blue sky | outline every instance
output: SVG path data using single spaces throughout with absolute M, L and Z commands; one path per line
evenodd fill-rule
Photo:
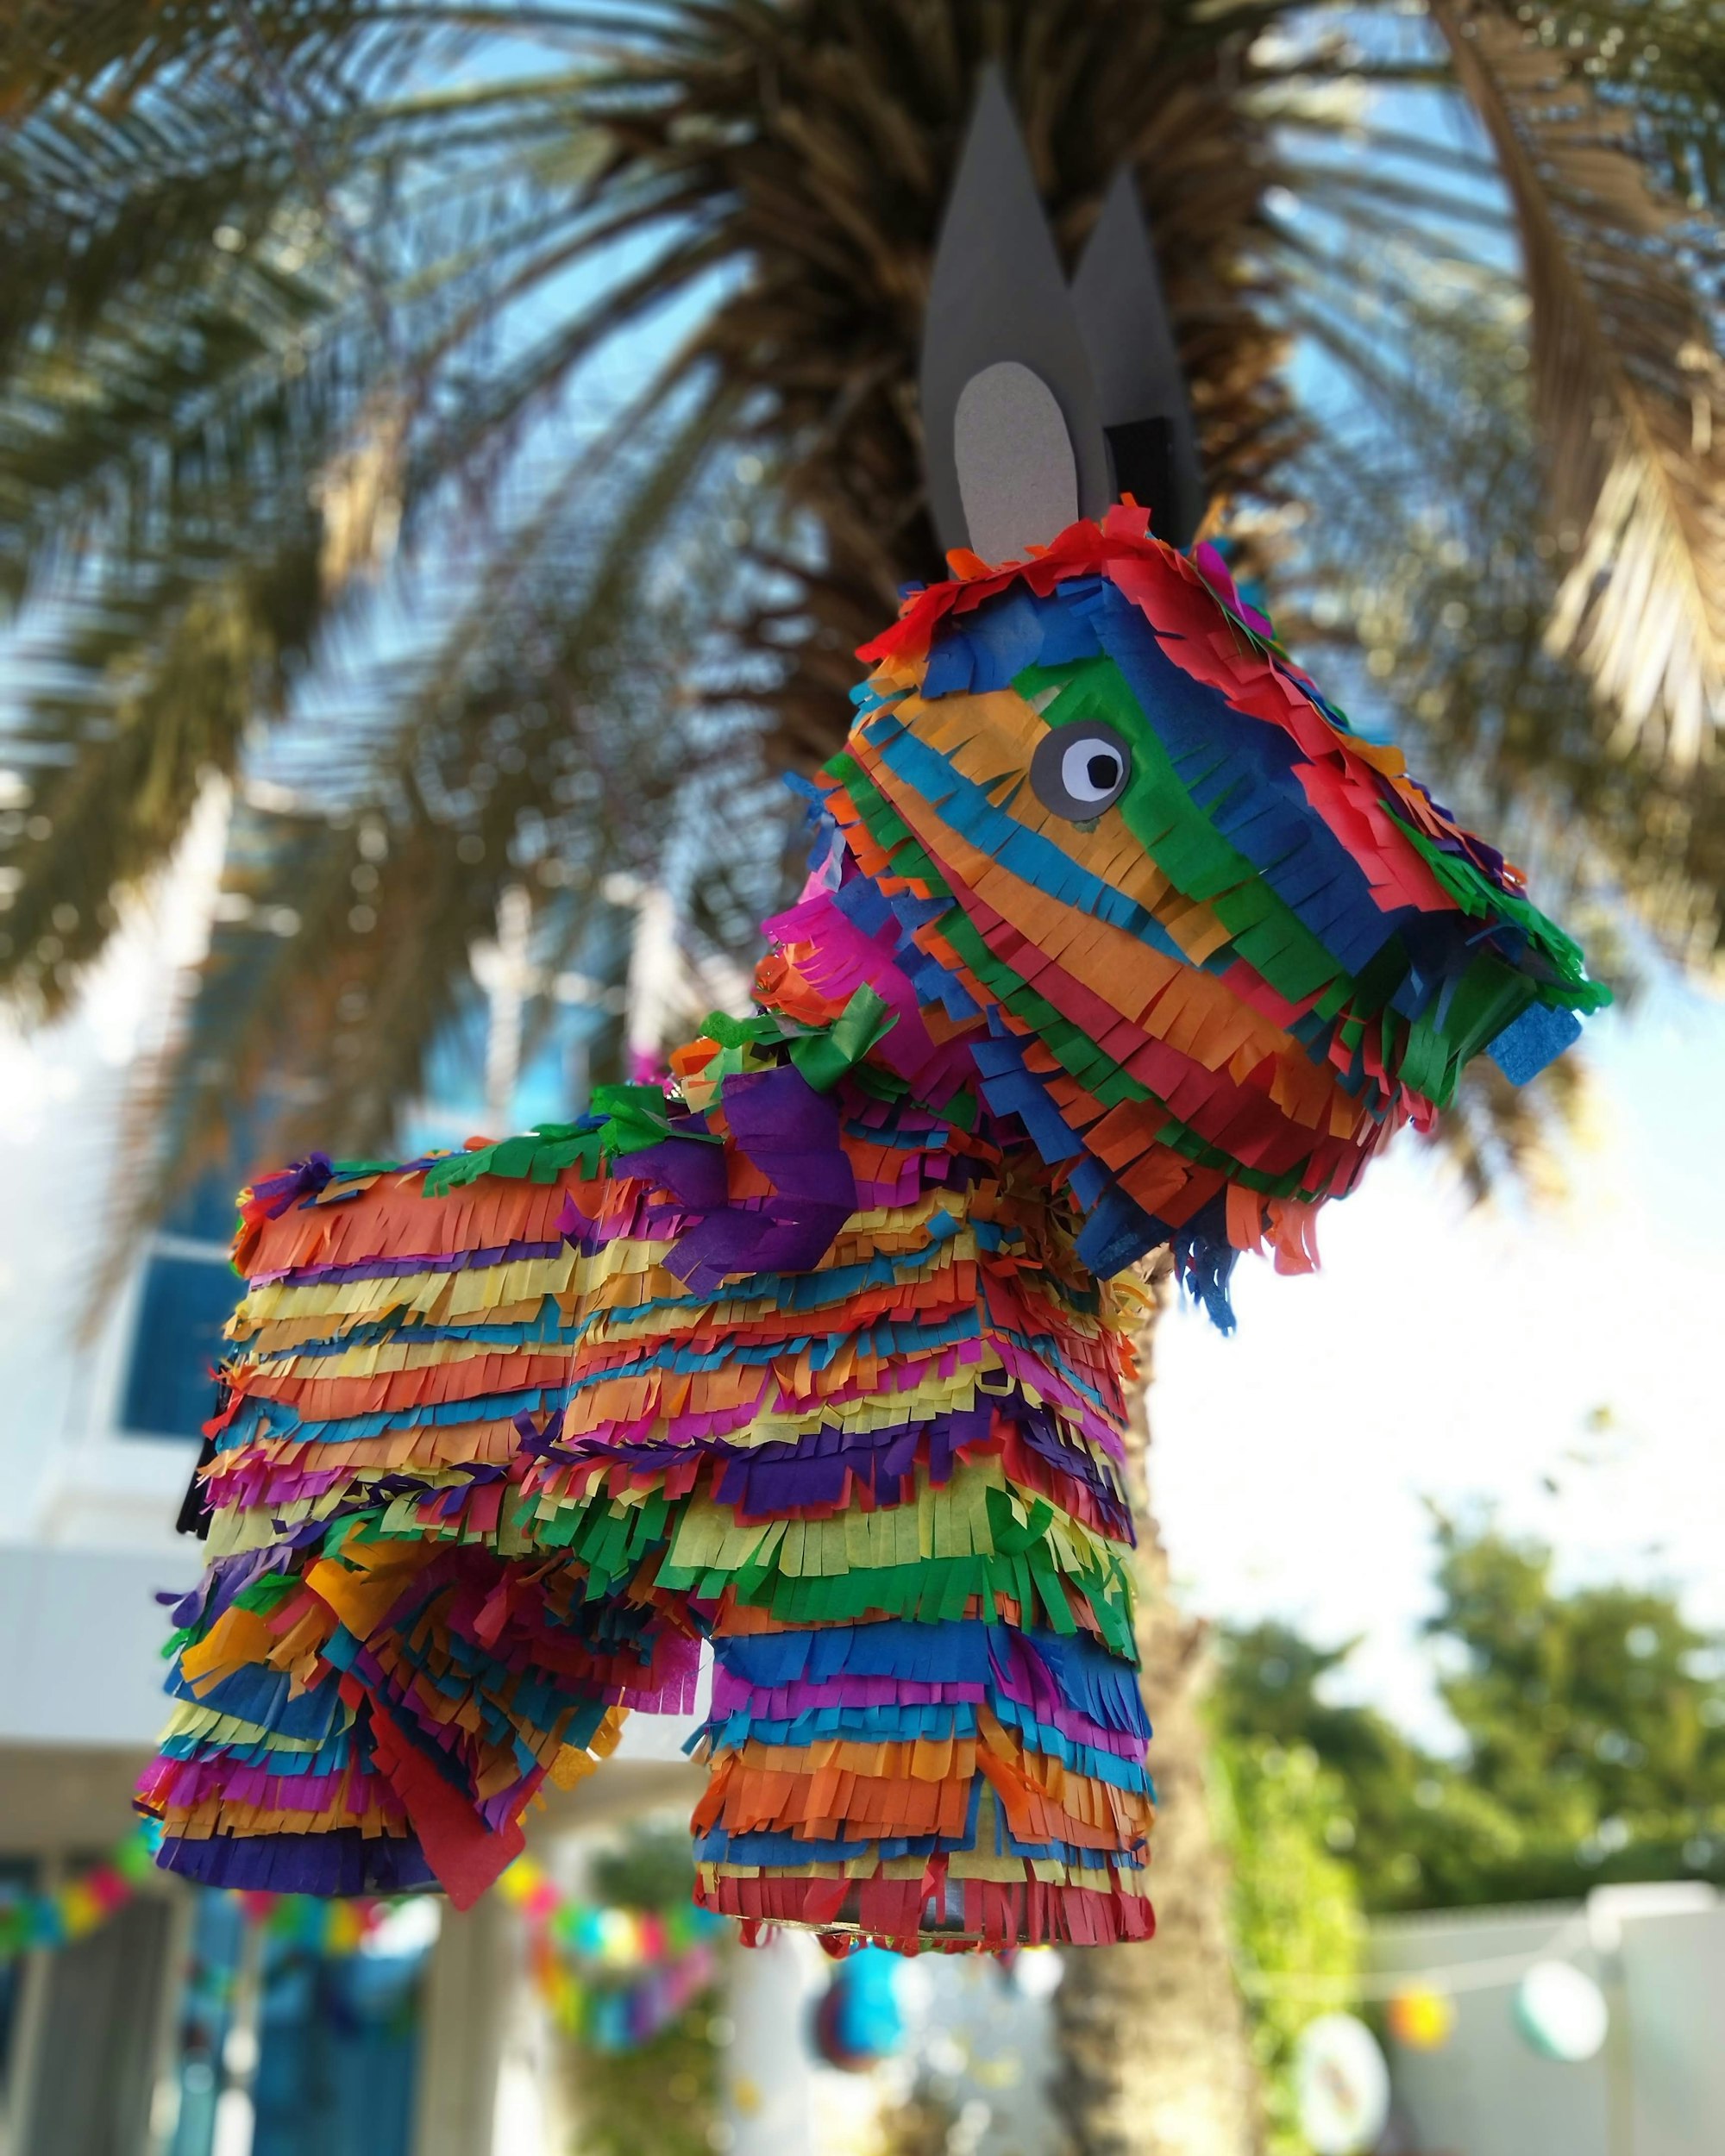
M 1309 1279 L 1277 1279 L 1264 1262 L 1245 1258 L 1236 1276 L 1239 1332 L 1225 1341 L 1194 1308 L 1171 1313 L 1158 1343 L 1151 1477 L 1176 1576 L 1195 1611 L 1237 1620 L 1277 1614 L 1329 1641 L 1364 1634 L 1349 1684 L 1435 1737 L 1444 1727 L 1417 1622 L 1432 1604 L 1430 1523 L 1421 1501 L 1496 1502 L 1504 1524 L 1554 1545 L 1562 1577 L 1670 1581 L 1695 1620 L 1725 1627 L 1725 1581 L 1716 1555 L 1725 1517 L 1725 1460 L 1717 1375 L 1725 1319 L 1725 1006 L 1665 981 L 1628 1016 L 1609 1012 L 1590 1024 L 1584 1049 L 1592 1081 L 1584 1134 L 1566 1161 L 1568 1196 L 1544 1206 L 1513 1197 L 1471 1212 L 1442 1156 L 1407 1140 L 1319 1224 L 1324 1269 Z

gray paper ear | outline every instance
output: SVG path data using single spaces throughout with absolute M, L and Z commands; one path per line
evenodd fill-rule
M 936 250 L 922 352 L 920 389 L 932 514 L 943 548 L 969 547 L 992 561 L 1022 556 L 1028 544 L 1047 542 L 1078 514 L 1101 516 L 1111 498 L 1107 449 L 1082 336 L 1000 73 L 991 66 L 982 78 Z
M 969 545 L 990 563 L 1022 558 L 1027 545 L 1044 542 L 1078 518 L 1078 482 L 1072 445 L 1060 405 L 1042 377 L 1017 360 L 1001 360 L 971 376 L 960 392 L 953 423 L 953 448 Z
M 1155 535 L 1182 548 L 1189 546 L 1204 512 L 1205 492 L 1192 416 L 1151 240 L 1133 178 L 1123 168 L 1111 187 L 1072 284 L 1072 300 L 1088 359 L 1113 467 L 1113 495 L 1129 493 L 1151 510 Z

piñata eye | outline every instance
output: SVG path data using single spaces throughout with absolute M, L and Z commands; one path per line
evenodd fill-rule
M 1119 799 L 1131 776 L 1130 749 L 1121 735 L 1103 722 L 1088 721 L 1051 730 L 1038 744 L 1032 759 L 1030 775 L 1033 791 L 1046 807 L 1070 820 L 1082 822 L 1093 819 Z

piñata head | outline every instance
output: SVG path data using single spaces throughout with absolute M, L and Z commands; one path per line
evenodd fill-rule
M 1455 824 L 1405 772 L 1399 751 L 1362 739 L 1279 649 L 1211 548 L 1186 557 L 1148 533 L 1145 512 L 1123 506 L 1069 530 L 1024 566 L 972 571 L 911 598 L 899 623 L 864 652 L 876 662 L 845 751 L 822 774 L 824 795 L 854 869 L 890 911 L 900 959 L 940 1032 L 963 1032 L 989 1106 L 1020 1119 L 1046 1163 L 1063 1169 L 1085 1219 L 1078 1254 L 1106 1275 L 1168 1242 L 1189 1283 L 1223 1319 L 1233 1253 L 1270 1242 L 1284 1268 L 1308 1264 L 1313 1210 L 1352 1188 L 1368 1159 L 1404 1121 L 1426 1128 L 1481 1050 L 1521 1081 L 1567 1044 L 1605 992 L 1586 979 L 1578 948 L 1527 901 L 1515 870 Z
M 1224 1323 L 1233 1254 L 1270 1243 L 1285 1269 L 1309 1265 L 1314 1208 L 1352 1188 L 1366 1161 L 1405 1120 L 1427 1129 L 1471 1056 L 1486 1050 L 1519 1082 L 1567 1045 L 1606 992 L 1586 979 L 1578 947 L 1527 902 L 1519 874 L 1432 801 L 1395 749 L 1362 738 L 1287 656 L 1209 544 L 1187 553 L 1201 498 L 1195 439 L 1150 245 L 1129 182 L 1116 184 L 1069 294 L 1000 81 L 985 83 L 937 259 L 923 379 L 932 501 L 956 574 L 908 595 L 899 623 L 859 655 L 875 663 L 849 743 L 821 781 L 853 863 L 891 907 L 905 964 L 941 1029 L 964 1031 L 990 1107 L 1017 1115 L 1085 1215 L 1079 1255 L 1104 1275 L 1169 1243 L 1188 1282 Z

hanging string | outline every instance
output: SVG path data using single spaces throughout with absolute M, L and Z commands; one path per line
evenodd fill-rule
M 1578 1913 L 1564 1920 L 1540 1946 L 1527 1952 L 1474 1960 L 1380 1971 L 1364 1971 L 1353 1976 L 1287 1971 L 1241 1971 L 1238 1977 L 1242 1989 L 1251 1996 L 1314 1999 L 1389 1999 L 1418 1987 L 1453 1993 L 1514 1986 L 1537 1964 L 1571 1954 L 1590 1943 L 1586 1915 Z

